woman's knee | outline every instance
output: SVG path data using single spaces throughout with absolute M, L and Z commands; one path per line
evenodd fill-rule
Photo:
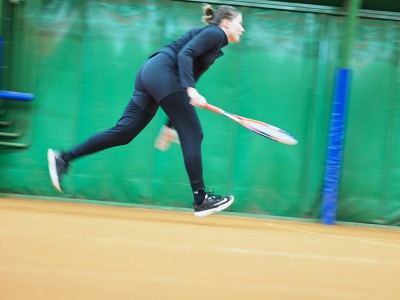
M 115 127 L 114 127 L 110 130 L 114 136 L 119 145 L 125 145 L 130 143 L 134 138 L 137 134 L 133 129 L 132 131 L 133 118 L 129 117 L 122 117 L 118 122 Z
M 184 153 L 184 161 L 186 166 L 190 166 L 191 168 L 195 168 L 203 166 L 202 165 L 202 158 L 201 153 L 200 151 L 196 152 L 192 151 L 187 151 L 189 152 Z
M 130 126 L 117 126 L 116 135 L 118 142 L 119 140 L 120 145 L 126 145 L 128 144 L 137 136 L 138 132 L 131 130 L 132 129 L 128 127 Z
M 198 143 L 199 145 L 202 143 L 204 136 L 203 132 L 201 128 L 196 129 L 198 130 L 194 130 L 189 133 L 185 132 L 184 135 L 186 136 L 182 139 L 188 138 L 190 140 L 189 143 L 197 145 Z
M 120 135 L 118 139 L 119 143 L 119 145 L 126 145 L 130 143 L 134 138 L 134 136 L 130 137 L 132 136 L 123 135 Z

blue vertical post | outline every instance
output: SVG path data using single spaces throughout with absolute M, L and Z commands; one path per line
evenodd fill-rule
M 350 63 L 351 51 L 353 38 L 356 26 L 357 17 L 357 13 L 361 5 L 362 0 L 351 0 L 347 3 L 349 4 L 344 36 L 342 44 L 340 67 L 336 70 L 334 93 L 329 131 L 328 140 L 323 189 L 321 209 L 321 219 L 324 224 L 331 225 L 336 223 L 339 190 L 340 188 L 340 180 L 344 143 L 346 119 L 346 113 L 350 92 L 352 71 L 349 67 Z
M 336 216 L 339 188 L 343 151 L 345 131 L 346 112 L 349 95 L 351 76 L 351 71 L 348 69 L 338 69 L 336 73 L 335 91 L 332 108 L 326 159 L 325 168 L 325 173 L 323 190 L 321 214 L 323 223 L 330 225 L 334 224 L 336 221 Z

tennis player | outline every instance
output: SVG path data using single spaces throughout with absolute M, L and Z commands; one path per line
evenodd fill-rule
M 195 85 L 200 76 L 213 64 L 215 60 L 223 55 L 221 49 L 231 42 L 239 42 L 241 36 L 244 31 L 242 24 L 242 14 L 232 6 L 222 5 L 215 10 L 207 3 L 203 8 L 203 15 L 202 19 L 207 25 L 190 29 L 178 39 L 174 41 L 149 57 L 137 72 L 134 92 L 122 115 L 114 127 L 97 134 L 66 152 L 48 149 L 48 157 L 49 171 L 52 184 L 57 191 L 62 192 L 61 182 L 71 162 L 76 159 L 93 153 L 113 147 L 128 144 L 145 128 L 155 115 L 159 107 L 163 109 L 178 134 L 183 154 L 185 166 L 193 193 L 193 204 L 195 216 L 205 216 L 225 209 L 233 203 L 234 199 L 233 195 L 223 196 L 217 195 L 211 192 L 206 192 L 203 177 L 203 170 L 201 148 L 203 133 L 201 125 L 194 106 L 201 108 L 207 104 L 206 100 L 197 90 Z

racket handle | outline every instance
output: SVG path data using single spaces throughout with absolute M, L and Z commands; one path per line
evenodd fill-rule
M 203 107 L 209 110 L 218 114 L 223 114 L 224 112 L 223 110 L 216 106 L 209 104 L 207 104 Z

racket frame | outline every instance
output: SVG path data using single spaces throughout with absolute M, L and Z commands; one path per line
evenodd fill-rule
M 273 140 L 278 142 L 290 145 L 295 145 L 299 142 L 291 135 L 285 131 L 275 126 L 256 120 L 237 115 L 227 112 L 216 106 L 210 104 L 206 104 L 204 108 L 216 113 L 223 115 L 240 124 L 246 128 L 262 136 Z M 256 128 L 245 122 L 251 122 L 256 123 L 271 129 L 271 130 L 281 134 L 287 138 L 283 139 L 278 137 L 267 133 Z

